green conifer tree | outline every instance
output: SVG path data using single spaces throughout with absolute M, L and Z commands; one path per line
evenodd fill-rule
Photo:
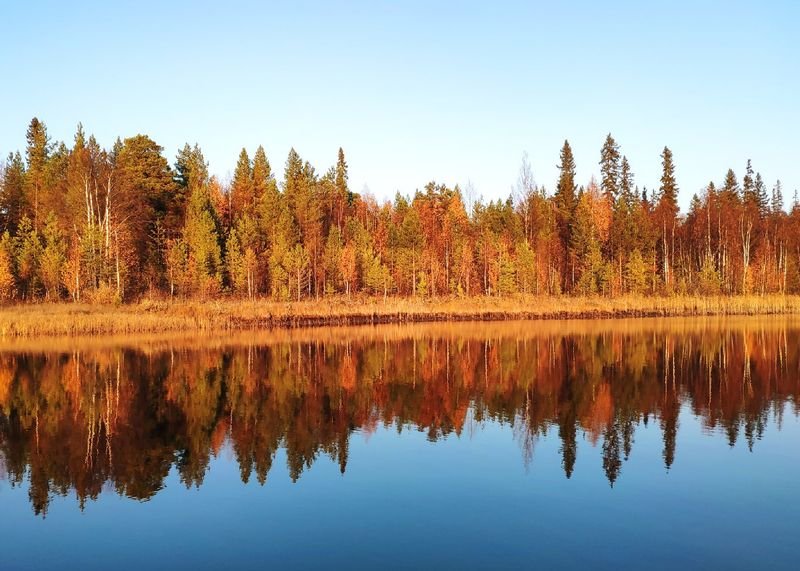
M 56 217 L 51 211 L 47 218 L 43 232 L 44 243 L 39 266 L 39 271 L 42 283 L 45 289 L 47 299 L 59 300 L 61 283 L 66 261 L 66 244 Z

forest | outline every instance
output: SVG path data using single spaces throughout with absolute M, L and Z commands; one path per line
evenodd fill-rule
M 692 320 L 673 323 L 617 322 L 613 329 L 592 330 L 590 322 L 567 330 L 555 321 L 533 329 L 525 323 L 451 324 L 350 328 L 305 334 L 286 329 L 259 341 L 248 335 L 221 345 L 169 343 L 0 352 L 0 477 L 13 487 L 28 484 L 31 505 L 36 514 L 46 514 L 53 497 L 74 495 L 82 508 L 106 490 L 143 501 L 160 493 L 173 466 L 185 487 L 201 486 L 214 458 L 229 451 L 239 466 L 242 481 L 266 482 L 282 462 L 293 481 L 326 457 L 346 471 L 351 439 L 365 438 L 379 430 L 420 431 L 431 441 L 468 434 L 493 421 L 511 426 L 525 464 L 538 465 L 537 440 L 557 438 L 559 460 L 566 479 L 578 470 L 602 470 L 611 486 L 624 477 L 626 462 L 650 424 L 662 439 L 661 461 L 668 470 L 680 455 L 679 429 L 691 433 L 693 416 L 716 446 L 746 445 L 752 451 L 783 419 L 800 413 L 800 339 L 798 329 L 778 320 L 740 322 L 721 329 Z M 575 464 L 581 454 L 592 461 Z
M 769 186 L 748 160 L 740 182 L 734 170 L 713 174 L 705 190 L 693 196 L 687 213 L 679 213 L 675 160 L 667 146 L 661 154 L 662 174 L 658 188 L 638 188 L 631 165 L 610 133 L 598 153 L 600 178 L 578 183 L 572 149 L 566 140 L 559 154 L 559 176 L 552 191 L 535 183 L 527 157 L 523 159 L 516 185 L 507 200 L 473 200 L 472 191 L 431 182 L 413 194 L 382 202 L 349 189 L 346 156 L 340 148 L 334 165 L 323 173 L 290 150 L 280 179 L 260 146 L 251 155 L 243 148 L 229 183 L 212 176 L 199 145 L 184 145 L 171 164 L 160 145 L 144 134 L 117 140 L 106 150 L 79 125 L 71 145 L 50 140 L 45 123 L 35 118 L 28 125 L 25 151 L 8 154 L 0 173 L 0 302 L 62 301 L 103 304 L 153 299 L 232 299 L 317 300 L 324 297 L 389 296 L 419 298 L 534 295 L 633 296 L 777 294 L 800 293 L 800 209 L 796 194 L 787 213 L 779 180 Z

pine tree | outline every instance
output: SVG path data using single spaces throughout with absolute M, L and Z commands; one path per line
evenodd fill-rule
M 106 250 L 120 252 L 131 251 L 131 258 L 127 264 L 130 270 L 140 278 L 130 286 L 140 291 L 146 287 L 152 290 L 157 289 L 162 282 L 164 274 L 167 235 L 163 220 L 167 213 L 174 210 L 173 203 L 176 187 L 174 174 L 162 153 L 164 149 L 147 136 L 139 135 L 117 142 L 109 158 L 109 165 L 116 180 L 112 197 L 111 220 L 109 236 L 118 243 Z M 117 290 L 126 289 L 120 283 Z M 126 262 L 118 259 L 113 263 Z

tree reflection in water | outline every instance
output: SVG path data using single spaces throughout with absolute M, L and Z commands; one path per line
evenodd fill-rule
M 532 461 L 535 440 L 548 434 L 560 439 L 561 464 L 567 479 L 573 474 L 580 438 L 602 448 L 602 468 L 611 486 L 617 481 L 632 450 L 638 425 L 656 421 L 663 436 L 663 462 L 668 469 L 675 460 L 679 413 L 682 406 L 701 419 L 706 429 L 722 434 L 731 446 L 743 437 L 751 450 L 772 418 L 777 424 L 788 400 L 796 413 L 800 390 L 800 329 L 788 318 L 772 319 L 657 320 L 584 323 L 441 324 L 265 333 L 227 341 L 169 339 L 97 343 L 69 341 L 50 350 L 29 346 L 8 346 L 0 355 L 0 469 L 13 486 L 27 481 L 34 512 L 45 514 L 52 496 L 74 493 L 81 507 L 109 487 L 127 498 L 148 499 L 159 491 L 173 465 L 186 486 L 201 486 L 212 458 L 228 443 L 238 463 L 242 480 L 265 484 L 279 448 L 285 448 L 290 477 L 295 481 L 321 454 L 331 457 L 346 471 L 349 439 L 355 431 L 370 434 L 380 425 L 425 431 L 432 442 L 448 434 L 462 435 L 466 423 L 504 422 L 512 425 L 527 464 Z

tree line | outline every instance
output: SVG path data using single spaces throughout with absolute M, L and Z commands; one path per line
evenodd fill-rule
M 705 430 L 731 446 L 741 440 L 752 450 L 767 430 L 780 425 L 784 414 L 798 414 L 800 398 L 798 331 L 781 326 L 762 328 L 648 330 L 569 334 L 496 326 L 476 335 L 464 335 L 464 327 L 444 336 L 408 332 L 387 342 L 384 332 L 368 338 L 331 337 L 327 340 L 286 341 L 209 349 L 200 347 L 90 349 L 57 353 L 7 352 L 0 355 L 0 474 L 14 487 L 27 481 L 35 513 L 45 513 L 53 495 L 75 494 L 82 505 L 109 487 L 126 497 L 145 499 L 158 494 L 173 466 L 186 486 L 201 486 L 213 458 L 227 445 L 239 466 L 242 481 L 266 482 L 279 449 L 285 450 L 286 468 L 295 481 L 320 458 L 328 457 L 346 471 L 351 436 L 386 429 L 424 431 L 431 441 L 464 433 L 491 421 L 511 425 L 525 461 L 536 463 L 536 442 L 541 438 L 558 438 L 561 444 L 556 458 L 568 479 L 573 474 L 578 454 L 590 454 L 612 486 L 622 476 L 638 430 L 652 423 L 662 435 L 662 461 L 669 470 L 677 453 L 680 409 L 700 420 Z
M 610 133 L 600 151 L 600 178 L 578 185 L 575 160 L 567 140 L 560 151 L 559 176 L 552 193 L 535 181 L 526 156 L 509 199 L 473 202 L 470 191 L 431 182 L 412 196 L 397 195 L 394 200 L 380 203 L 372 196 L 353 192 L 348 185 L 348 166 L 341 148 L 335 164 L 322 174 L 292 148 L 279 181 L 261 145 L 251 155 L 243 148 L 230 183 L 211 176 L 200 146 L 184 145 L 171 166 L 161 147 L 145 134 L 118 140 L 106 150 L 79 125 L 71 147 L 51 140 L 44 123 L 35 118 L 28 124 L 26 151 L 9 154 L 0 171 L 0 299 L 7 301 L 60 300 L 95 302 L 135 300 L 144 296 L 207 298 L 221 295 L 288 300 L 336 295 L 461 296 L 560 295 L 800 293 L 800 209 L 796 195 L 787 213 L 779 180 L 770 189 L 748 160 L 741 183 L 732 169 L 692 197 L 688 213 L 680 215 L 674 157 L 666 146 L 661 154 L 662 174 L 658 188 L 638 188 L 632 167 Z

